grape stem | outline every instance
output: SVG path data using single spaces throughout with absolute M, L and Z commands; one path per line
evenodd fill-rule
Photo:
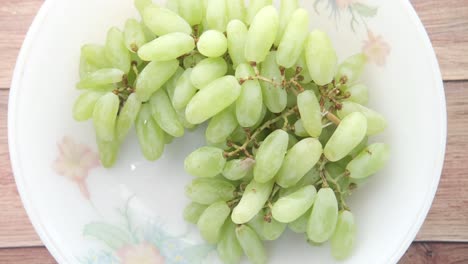
M 325 170 L 324 169 L 324 173 L 326 176 L 326 180 L 331 182 L 335 185 L 336 191 L 334 192 L 339 194 L 340 206 L 342 210 L 349 210 L 348 206 L 346 204 L 343 193 L 339 184 L 338 185 L 338 181 L 344 176 L 344 173 L 339 176 L 335 179 L 333 179 L 329 173 Z

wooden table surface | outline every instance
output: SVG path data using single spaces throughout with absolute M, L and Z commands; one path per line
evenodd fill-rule
M 447 153 L 443 173 L 437 194 L 430 213 L 416 239 L 400 263 L 405 264 L 422 264 L 429 263 L 452 264 L 468 264 L 468 0 L 413 0 L 411 1 L 427 29 L 438 57 L 444 80 L 448 114 L 448 130 Z M 0 0 L 0 213 L 0 263 L 31 264 L 43 264 L 56 263 L 45 248 L 33 229 L 21 203 L 13 177 L 9 159 L 7 136 L 7 108 L 10 82 L 15 62 L 26 32 L 43 0 Z

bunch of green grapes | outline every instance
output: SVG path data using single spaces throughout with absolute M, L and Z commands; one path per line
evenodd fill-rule
M 267 259 L 262 240 L 277 240 L 287 227 L 304 235 L 313 246 L 330 240 L 333 257 L 343 260 L 352 253 L 356 232 L 355 219 L 345 200 L 356 187 L 384 166 L 389 156 L 389 147 L 382 143 L 368 144 L 368 137 L 382 132 L 387 125 L 383 116 L 365 106 L 368 100 L 368 87 L 358 82 L 366 63 L 364 54 L 353 55 L 340 64 L 328 34 L 318 30 L 310 31 L 308 11 L 298 7 L 298 0 L 282 0 L 279 13 L 270 0 L 251 0 L 248 7 L 240 0 L 170 0 L 165 7 L 153 4 L 151 0 L 136 0 L 135 4 L 143 20 L 128 19 L 123 32 L 116 28 L 109 29 L 105 45 L 85 45 L 82 50 L 78 88 L 84 91 L 75 104 L 73 113 L 76 121 L 93 120 L 102 164 L 108 168 L 115 163 L 120 145 L 134 124 L 144 157 L 154 161 L 163 154 L 164 148 L 175 137 L 182 137 L 185 131 L 207 122 L 206 137 L 207 146 L 197 149 L 186 158 L 184 165 L 187 172 L 196 177 L 186 189 L 186 194 L 193 201 L 185 209 L 184 216 L 187 221 L 197 224 L 203 238 L 208 242 L 217 245 L 219 256 L 226 263 L 238 263 L 244 253 L 252 263 L 266 263 Z

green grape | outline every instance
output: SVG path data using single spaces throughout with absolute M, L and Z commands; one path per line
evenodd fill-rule
M 246 63 L 245 54 L 245 43 L 247 36 L 248 30 L 246 26 L 242 21 L 238 20 L 231 20 L 227 26 L 227 32 L 228 51 L 232 61 L 235 70 L 239 64 Z M 236 1 L 238 0 L 231 0 Z
M 262 89 L 260 84 L 258 80 L 248 80 L 243 82 L 240 95 L 236 103 L 236 116 L 239 123 L 242 127 L 251 127 L 255 125 L 260 119 L 262 114 L 263 102 Z M 253 70 L 251 66 L 247 64 L 240 64 L 236 70 L 236 77 L 239 79 L 246 79 L 254 74 Z
M 170 79 L 166 82 L 164 86 L 171 102 L 173 101 L 174 96 L 177 83 L 179 79 L 183 74 L 185 70 L 181 67 L 179 66 L 176 71 Z
M 73 107 L 73 116 L 76 121 L 85 121 L 89 119 L 93 116 L 94 107 L 95 107 L 97 101 L 104 95 L 105 95 L 105 92 L 87 91 L 86 91 L 80 95 L 75 102 L 74 106 Z
M 293 17 L 293 13 L 299 8 L 299 5 L 298 0 L 282 0 L 280 1 L 279 16 L 279 28 L 277 36 L 275 42 L 275 46 L 278 47 L 280 43 L 283 38 L 284 33 L 287 27 L 289 22 L 292 18 Z
M 162 156 L 164 150 L 165 144 L 165 137 L 164 132 L 157 124 L 152 117 L 151 112 L 151 106 L 148 104 L 143 104 L 140 112 L 136 120 L 135 124 L 137 135 L 142 152 L 146 159 L 150 161 L 154 161 L 158 159 Z
M 204 59 L 197 64 L 193 69 L 190 79 L 192 83 L 196 88 L 201 89 L 205 87 L 209 84 L 215 80 L 224 76 L 227 72 L 227 66 L 228 68 L 226 61 L 222 58 L 219 57 L 215 58 L 208 58 Z
M 338 260 L 343 260 L 350 256 L 354 247 L 356 235 L 356 226 L 353 214 L 349 211 L 343 211 L 339 213 L 336 229 L 333 235 L 330 240 L 331 250 L 333 257 Z
M 367 123 L 366 119 L 364 115 L 358 112 L 354 112 L 344 118 L 341 122 L 325 146 L 324 150 L 324 154 L 327 159 L 332 162 L 340 160 L 351 152 L 362 140 L 365 137 L 367 129 Z
M 191 100 L 196 93 L 197 91 L 196 87 L 194 87 L 191 81 L 191 77 L 192 71 L 193 69 L 190 68 L 185 70 L 185 71 L 182 75 L 178 80 L 176 84 L 173 96 L 172 102 L 175 109 L 178 110 L 184 109 Z
M 255 62 L 259 63 L 264 61 L 268 54 L 272 46 L 277 34 L 278 28 L 278 15 L 275 7 L 271 6 L 266 6 L 260 10 L 253 20 L 248 31 L 246 40 L 245 45 L 245 58 L 250 62 Z M 250 7 L 249 10 L 253 10 Z
M 328 162 L 325 167 L 328 176 L 334 179 L 337 181 L 337 185 L 343 190 L 344 189 L 348 189 L 349 187 L 350 182 L 350 178 L 346 176 L 344 176 L 346 166 L 349 162 L 351 158 L 348 156 L 337 162 L 332 162 L 334 163 Z
M 208 206 L 200 204 L 193 202 L 186 206 L 183 212 L 184 220 L 190 223 L 196 224 L 198 221 L 203 212 L 205 211 Z
M 164 139 L 165 144 L 171 144 L 173 142 L 174 138 L 174 136 L 170 135 L 166 133 L 165 133 L 164 137 L 165 141 Z
M 105 54 L 107 59 L 113 67 L 119 69 L 125 73 L 129 72 L 131 65 L 131 57 L 130 52 L 125 45 L 123 33 L 117 28 L 113 27 L 108 31 L 105 48 Z
M 186 117 L 189 122 L 193 124 L 199 124 L 214 116 L 232 104 L 240 95 L 241 88 L 237 80 L 234 76 L 225 76 L 214 81 L 196 94 L 188 104 L 186 110 Z
M 222 228 L 231 211 L 231 210 L 225 201 L 219 201 L 209 206 L 202 214 L 197 222 L 197 226 L 200 231 L 201 235 L 208 243 L 213 244 L 217 244 L 220 239 Z
M 266 104 L 262 104 L 261 112 L 260 117 L 256 123 L 251 127 L 249 128 L 252 130 L 256 129 L 262 125 L 266 115 L 267 115 L 267 109 L 265 105 Z
M 233 199 L 234 197 L 235 186 L 228 181 L 216 178 L 200 178 L 193 180 L 191 184 L 187 186 L 185 192 L 187 197 L 193 201 L 197 203 L 205 205 L 209 205 L 215 202 L 220 201 L 228 201 Z
M 135 91 L 138 99 L 142 102 L 148 101 L 153 93 L 160 89 L 174 74 L 177 70 L 179 66 L 178 60 L 172 60 L 170 61 L 158 62 L 156 61 L 150 62 L 139 75 L 136 81 L 135 85 L 136 89 Z
M 268 241 L 273 241 L 279 238 L 284 232 L 287 226 L 288 225 L 277 221 L 270 216 L 266 217 L 264 210 L 262 210 L 247 224 L 259 235 L 260 239 Z
M 178 115 L 174 109 L 170 100 L 164 89 L 160 89 L 154 93 L 150 99 L 150 103 L 152 110 L 152 116 L 159 126 L 163 130 L 170 135 L 176 137 L 182 137 L 184 134 L 184 128 L 182 124 L 178 121 Z
M 253 23 L 255 16 L 259 13 L 261 9 L 269 5 L 272 5 L 273 0 L 251 0 L 250 2 L 249 0 L 249 5 L 247 9 L 246 19 L 246 23 L 247 25 L 251 25 Z
M 82 46 L 81 51 L 82 58 L 85 62 L 93 67 L 97 70 L 97 69 L 110 68 L 111 66 L 110 62 L 107 59 L 105 52 L 105 47 L 101 45 L 89 44 Z
M 220 240 L 217 246 L 218 255 L 223 262 L 227 264 L 238 264 L 243 256 L 243 251 L 236 236 L 236 226 L 229 220 L 225 222 L 225 223 L 222 229 L 221 236 Z
M 212 143 L 221 143 L 226 141 L 226 140 L 238 126 L 238 123 L 236 119 L 235 114 L 233 107 L 229 107 L 216 115 L 210 120 L 205 134 L 206 141 Z
M 77 85 L 77 89 L 100 89 L 104 88 L 107 89 L 109 84 L 113 84 L 118 83 L 122 81 L 125 75 L 125 73 L 118 69 L 106 68 L 108 69 L 99 69 L 94 72 L 89 74 L 80 81 Z
M 203 55 L 210 58 L 219 57 L 226 53 L 227 49 L 227 39 L 225 35 L 221 31 L 213 30 L 208 30 L 203 33 L 200 37 L 197 43 L 197 47 L 199 52 Z
M 118 141 L 121 142 L 123 141 L 129 132 L 135 121 L 140 111 L 142 105 L 133 92 L 128 98 L 125 103 L 121 109 L 117 118 L 116 125 L 116 136 Z
M 134 4 L 137 9 L 142 16 L 144 9 L 148 6 L 152 4 L 152 0 L 134 0 Z
M 346 82 L 346 83 L 351 84 L 355 83 L 360 77 L 364 69 L 367 59 L 366 55 L 362 53 L 358 53 L 348 58 L 342 63 L 338 66 L 337 72 L 335 78 L 335 82 L 339 83 L 341 79 L 345 77 L 347 81 Z
M 99 68 L 96 66 L 91 64 L 87 61 L 85 56 L 82 53 L 80 56 L 79 71 L 79 75 L 81 79 L 85 78 L 90 74 L 98 70 Z
M 277 61 L 278 65 L 289 68 L 295 65 L 302 53 L 304 45 L 309 33 L 309 16 L 307 10 L 300 8 L 302 9 L 298 9 L 292 14 L 291 19 L 288 23 L 287 27 L 285 28 L 284 35 L 278 47 L 277 57 Z
M 199 63 L 205 59 L 206 59 L 206 57 L 198 53 L 195 53 L 185 57 L 183 60 L 183 66 L 185 69 L 192 68 L 193 68 Z
M 171 33 L 177 32 L 184 33 L 189 35 L 192 33 L 192 29 L 190 25 L 181 17 L 176 13 L 166 8 L 160 7 L 156 5 L 152 4 L 145 8 L 142 16 L 143 20 L 146 25 L 152 32 L 158 36 L 162 36 Z
M 370 136 L 378 134 L 384 131 L 387 125 L 385 118 L 380 114 L 373 110 L 353 102 L 343 102 L 342 107 L 337 113 L 340 118 L 344 118 L 354 112 L 358 112 L 363 114 L 367 120 L 367 135 Z
M 97 136 L 100 140 L 107 141 L 113 141 L 115 136 L 115 126 L 120 102 L 118 96 L 111 92 L 109 92 L 99 98 L 95 104 L 92 117 Z
M 227 9 L 225 0 L 222 1 L 218 0 L 207 0 L 206 9 L 206 15 L 205 13 L 207 24 L 207 28 L 205 29 L 213 29 L 221 32 L 225 32 L 228 21 L 227 20 Z
M 167 0 L 166 3 L 166 8 L 167 8 L 175 13 L 179 14 L 179 0 Z
M 338 205 L 336 197 L 334 191 L 330 188 L 321 188 L 317 194 L 307 226 L 307 235 L 309 240 L 316 243 L 322 243 L 328 240 L 332 236 L 336 226 L 338 215 Z
M 227 162 L 224 168 L 222 173 L 225 178 L 230 180 L 232 181 L 236 181 L 245 178 L 252 170 L 255 163 L 255 160 L 254 160 L 250 158 L 243 158 L 241 159 L 234 159 Z
M 305 84 L 311 84 L 312 80 L 312 76 L 311 78 L 309 71 L 307 64 L 306 57 L 305 53 L 306 55 L 305 48 L 297 61 L 296 67 L 300 67 L 301 71 L 299 72 L 299 76 L 302 76 L 303 80 L 299 81 L 300 83 Z M 294 70 L 294 75 L 295 73 L 295 68 Z
M 325 146 L 333 134 L 336 129 L 336 127 L 335 125 L 331 125 L 322 129 L 322 133 L 320 135 L 319 140 L 323 146 Z
M 140 24 L 143 31 L 144 32 L 146 41 L 149 42 L 155 39 L 156 37 L 156 35 L 148 28 L 144 22 L 145 21 L 140 21 Z
M 269 197 L 272 191 L 274 183 L 274 180 L 264 183 L 260 183 L 252 180 L 247 186 L 239 203 L 234 209 L 231 216 L 233 222 L 237 224 L 243 224 L 248 222 L 253 219 L 256 214 L 262 209 Z
M 285 157 L 282 165 L 276 176 L 277 185 L 278 184 L 284 188 L 288 188 L 293 186 L 309 171 L 313 168 L 320 158 L 322 154 L 322 145 L 317 139 L 313 138 L 307 138 L 300 141 L 290 149 L 287 153 Z
M 336 73 L 337 61 L 337 56 L 330 39 L 327 34 L 323 32 L 318 30 L 313 30 L 310 34 L 305 46 L 307 64 L 310 76 L 317 85 L 325 85 L 331 82 Z
M 288 224 L 289 229 L 290 229 L 294 232 L 300 234 L 306 233 L 307 229 L 307 224 L 311 213 L 311 209 L 308 210 L 308 211 L 298 218 L 292 222 Z
M 280 222 L 285 223 L 290 223 L 296 220 L 306 212 L 312 205 L 314 201 L 316 193 L 317 193 L 315 187 L 312 185 L 308 185 L 291 194 L 279 198 L 279 200 L 274 204 L 272 208 L 272 212 L 273 218 Z
M 237 20 L 244 21 L 246 17 L 246 9 L 245 5 L 244 0 L 226 0 L 227 11 L 228 17 L 228 21 Z
M 278 86 L 271 83 L 265 81 L 261 81 L 261 83 L 263 98 L 265 104 L 270 111 L 274 113 L 279 113 L 283 111 L 286 107 L 287 103 L 287 94 L 286 90 Z M 280 85 L 282 78 L 281 73 L 279 67 L 276 63 L 276 56 L 277 52 L 270 52 L 263 63 L 261 65 L 261 74 L 262 76 L 272 80 L 276 83 Z
M 315 137 L 319 137 L 322 131 L 322 115 L 319 103 L 315 94 L 312 90 L 306 90 L 298 95 L 297 99 L 297 103 L 301 117 L 302 123 L 305 129 L 310 136 Z
M 202 20 L 204 11 L 203 9 L 202 0 L 178 0 L 178 12 L 180 15 L 182 17 L 192 26 L 200 24 Z
M 124 38 L 125 44 L 128 50 L 132 52 L 137 52 L 139 49 L 141 47 L 147 42 L 145 34 L 141 26 L 141 25 L 137 20 L 133 19 L 128 19 L 126 22 L 124 32 Z
M 301 119 L 300 119 L 295 122 L 294 127 L 295 135 L 299 136 L 300 137 L 308 137 L 310 136 L 305 129 L 303 125 L 303 123 Z
M 353 102 L 363 105 L 367 104 L 368 102 L 368 87 L 365 85 L 361 84 L 357 84 L 348 88 L 347 92 L 351 95 L 350 96 L 347 100 Z
M 364 137 L 362 141 L 351 151 L 349 155 L 353 157 L 357 156 L 359 154 L 367 147 L 368 141 L 368 136 Z
M 247 136 L 244 129 L 240 126 L 239 125 L 230 136 L 230 140 L 236 143 L 244 144 L 242 143 L 246 140 Z
M 236 236 L 244 252 L 248 258 L 251 263 L 256 264 L 267 264 L 267 258 L 265 249 L 263 243 L 257 234 L 249 226 L 245 225 L 241 225 L 236 228 Z
M 176 59 L 181 56 L 190 52 L 195 48 L 195 43 L 193 38 L 189 35 L 184 33 L 175 32 L 173 33 L 169 33 L 158 38 L 144 45 L 138 50 L 138 54 L 141 59 L 147 61 L 168 61 Z
M 265 183 L 271 180 L 276 174 L 280 169 L 283 163 L 287 149 L 289 139 L 288 134 L 284 130 L 278 129 L 268 135 L 261 145 L 256 155 L 256 163 L 254 169 L 254 176 L 255 180 L 261 183 Z
M 185 170 L 190 174 L 197 177 L 204 177 L 208 178 L 216 176 L 222 172 L 226 163 L 226 159 L 224 156 L 224 151 L 221 149 L 213 147 L 201 147 L 193 152 L 185 159 L 184 164 Z
M 366 148 L 349 163 L 346 168 L 349 173 L 349 176 L 354 179 L 363 179 L 375 173 L 383 167 L 387 162 L 389 157 L 390 150 L 388 144 L 378 143 L 370 145 Z
M 120 146 L 119 142 L 115 140 L 113 141 L 105 141 L 98 138 L 97 137 L 97 142 L 100 159 L 101 163 L 103 167 L 108 168 L 112 167 L 115 163 L 116 162 Z
M 186 128 L 190 130 L 192 130 L 196 128 L 197 126 L 188 122 L 186 119 L 185 114 L 185 108 L 181 109 L 176 111 L 178 115 L 179 122 Z

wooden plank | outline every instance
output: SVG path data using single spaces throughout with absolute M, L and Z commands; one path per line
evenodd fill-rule
M 0 249 L 0 262 L 4 264 L 55 264 L 57 263 L 53 258 L 45 247 L 30 247 L 28 248 L 12 248 Z
M 465 0 L 450 0 L 446 1 L 428 0 L 411 0 L 428 31 L 439 59 L 444 79 L 447 80 L 460 80 L 468 79 L 468 33 L 468 6 Z M 33 18 L 43 1 L 44 0 L 0 0 L 0 36 L 0 70 L 0 88 L 7 89 L 10 85 L 11 77 L 17 56 L 27 30 Z
M 8 88 L 10 85 L 12 75 L 18 53 L 27 31 L 32 21 L 40 6 L 45 0 L 0 0 L 0 70 L 0 88 Z
M 444 80 L 468 80 L 468 4 L 466 0 L 447 0 L 443 1 L 431 0 L 411 0 L 430 37 L 437 55 L 442 72 Z

